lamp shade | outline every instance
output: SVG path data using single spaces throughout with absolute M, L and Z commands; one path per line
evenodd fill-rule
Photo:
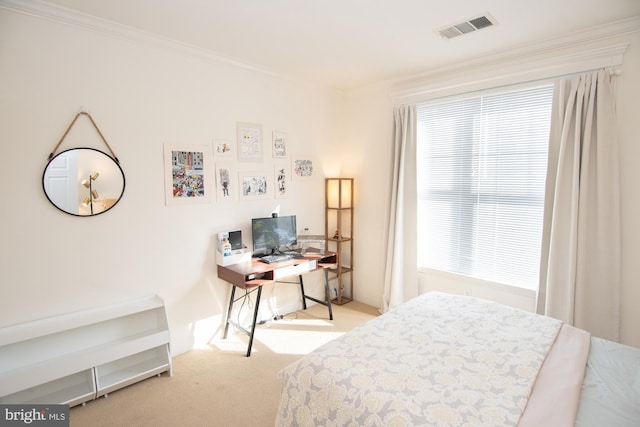
M 337 209 L 352 208 L 351 203 L 352 197 L 351 193 L 353 184 L 353 178 L 326 178 L 326 187 L 327 207 L 331 209 Z

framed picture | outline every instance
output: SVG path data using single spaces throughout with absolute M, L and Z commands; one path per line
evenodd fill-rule
M 290 173 L 290 165 L 286 162 L 276 162 L 274 165 L 274 194 L 276 199 L 286 198 L 290 190 L 290 182 L 291 178 Z
M 287 134 L 283 132 L 275 131 L 272 134 L 272 148 L 273 158 L 287 158 Z
M 309 157 L 297 157 L 292 159 L 292 175 L 294 179 L 310 179 L 316 176 L 315 166 L 315 162 L 313 158 Z
M 239 180 L 240 198 L 244 200 L 259 199 L 267 199 L 273 197 L 271 196 L 272 190 L 271 191 L 272 184 L 271 173 L 263 172 L 239 172 Z
M 170 145 L 164 144 L 165 181 L 165 205 L 177 205 L 199 203 L 206 203 L 210 201 L 212 189 L 209 184 L 210 154 L 211 147 L 204 145 Z
M 262 126 L 258 124 L 244 123 L 237 123 L 237 144 L 238 160 L 246 162 L 262 162 L 263 158 Z
M 235 173 L 231 166 L 224 164 L 216 164 L 216 192 L 218 201 L 226 201 L 237 200 L 237 181 Z
M 235 150 L 232 145 L 232 141 L 226 140 L 213 140 L 213 155 L 220 157 L 231 157 Z

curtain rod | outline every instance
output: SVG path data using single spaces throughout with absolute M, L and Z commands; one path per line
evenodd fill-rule
M 393 97 L 395 106 L 425 102 L 437 99 L 448 98 L 454 98 L 458 96 L 463 96 L 474 93 L 487 92 L 512 87 L 537 83 L 543 84 L 546 82 L 552 82 L 561 78 L 567 78 L 582 74 L 605 69 L 611 78 L 619 76 L 623 73 L 623 67 L 617 66 L 601 66 L 583 70 L 559 73 L 543 77 L 518 79 L 516 75 L 506 76 L 495 78 L 457 84 L 445 85 L 431 89 L 420 90 L 400 96 Z
M 521 55 L 497 60 L 491 63 L 486 62 L 475 64 L 460 65 L 453 67 L 445 67 L 427 74 L 402 81 L 396 81 L 396 86 L 389 92 L 395 106 L 399 105 L 505 86 L 561 77 L 601 69 L 609 69 L 613 75 L 620 75 L 622 71 L 623 57 L 629 45 L 628 41 L 617 41 L 604 46 L 585 45 L 578 48 L 574 46 L 570 51 L 562 50 L 551 55 L 542 53 L 535 59 Z

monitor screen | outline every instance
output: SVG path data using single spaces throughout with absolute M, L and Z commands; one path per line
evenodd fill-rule
M 288 247 L 297 244 L 296 215 L 284 216 L 260 218 L 256 218 L 252 219 L 252 232 L 253 248 L 254 252 L 274 252 L 283 247 Z

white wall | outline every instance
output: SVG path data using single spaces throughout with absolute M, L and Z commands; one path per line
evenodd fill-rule
M 640 194 L 636 185 L 640 180 L 640 122 L 637 114 L 640 96 L 640 35 L 635 21 L 624 28 L 636 26 L 620 36 L 598 33 L 588 40 L 566 40 L 562 47 L 552 48 L 553 40 L 538 50 L 535 46 L 525 47 L 535 53 L 502 52 L 490 62 L 478 61 L 433 71 L 421 76 L 365 87 L 350 91 L 345 98 L 345 108 L 349 119 L 345 139 L 351 151 L 362 155 L 344 160 L 343 168 L 357 177 L 358 200 L 356 214 L 356 263 L 363 267 L 355 269 L 355 299 L 377 306 L 381 306 L 384 250 L 388 179 L 390 168 L 393 108 L 394 102 L 401 103 L 509 84 L 573 72 L 598 63 L 601 50 L 608 46 L 623 46 L 628 43 L 621 68 L 623 72 L 617 79 L 618 91 L 617 105 L 618 113 L 622 210 L 622 291 L 621 342 L 640 347 L 640 228 Z M 474 280 L 463 280 L 459 277 L 432 271 L 421 271 L 419 275 L 420 292 L 438 290 L 487 298 L 532 311 L 535 306 L 535 292 Z M 584 51 L 578 55 L 578 46 Z M 564 57 L 576 62 L 571 64 Z M 588 32 L 580 37 L 589 37 Z
M 354 299 L 376 307 L 382 307 L 382 297 L 385 257 L 386 231 L 385 216 L 390 199 L 390 164 L 392 132 L 392 108 L 391 99 L 388 95 L 388 87 L 384 82 L 376 85 L 350 91 L 345 97 L 345 117 L 348 117 L 348 124 L 340 142 L 343 148 L 342 163 L 343 176 L 354 177 L 355 196 L 354 201 Z
M 4 161 L 0 173 L 3 184 L 0 229 L 0 327 L 149 294 L 159 294 L 167 303 L 174 355 L 205 342 L 219 333 L 231 286 L 217 279 L 214 236 L 220 231 L 242 229 L 245 243 L 251 245 L 250 218 L 269 215 L 278 204 L 281 214 L 297 214 L 299 227 L 309 227 L 312 234 L 324 233 L 324 175 L 339 174 L 339 163 L 328 148 L 339 132 L 341 94 L 215 60 L 163 44 L 131 39 L 0 9 L 0 142 Z M 211 144 L 214 139 L 235 140 L 237 122 L 262 123 L 266 151 L 263 164 L 237 164 L 238 169 L 272 172 L 271 131 L 288 131 L 290 153 L 315 157 L 320 167 L 316 180 L 292 182 L 288 199 L 218 203 L 187 206 L 165 206 L 163 144 Z M 82 219 L 61 213 L 46 200 L 41 181 L 48 156 L 82 105 L 90 112 L 120 161 L 127 178 L 123 199 L 109 213 Z M 82 116 L 59 150 L 82 146 L 107 150 Z M 281 314 L 300 307 L 297 287 L 285 285 L 262 292 L 268 298 L 276 296 Z M 321 282 L 316 276 L 309 283 L 310 292 L 318 291 Z
M 622 262 L 621 281 L 622 285 L 621 304 L 621 342 L 640 348 L 640 221 L 640 192 L 637 185 L 640 180 L 640 124 L 638 112 L 640 105 L 640 34 L 636 33 L 633 38 L 624 59 L 623 74 L 618 77 L 617 98 L 617 109 L 619 129 L 621 204 L 622 252 Z

